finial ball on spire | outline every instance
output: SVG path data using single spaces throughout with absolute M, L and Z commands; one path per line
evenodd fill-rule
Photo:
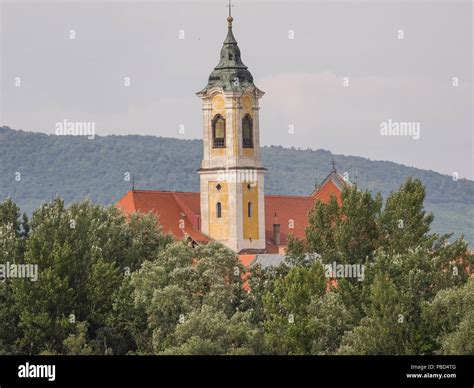
M 231 3 L 231 0 L 229 0 L 229 2 L 227 6 L 225 6 L 229 8 L 229 14 L 227 18 L 229 28 L 232 27 L 233 18 L 231 14 L 231 10 L 233 6 Z

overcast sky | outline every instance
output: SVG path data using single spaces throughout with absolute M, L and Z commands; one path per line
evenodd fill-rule
M 233 1 L 234 33 L 242 53 L 242 59 L 252 73 L 257 86 L 266 93 L 261 102 L 261 144 L 330 149 L 333 153 L 362 156 L 377 160 L 387 160 L 473 179 L 472 62 L 472 5 L 471 1 L 421 2 L 405 2 Z M 227 1 L 138 1 L 28 2 L 2 2 L 1 37 L 1 124 L 17 129 L 54 133 L 56 123 L 63 120 L 96 122 L 97 135 L 120 134 L 137 134 L 189 138 L 202 138 L 201 100 L 194 94 L 204 86 L 213 67 L 217 65 L 226 30 Z M 381 136 L 381 124 L 390 120 L 398 123 L 411 122 L 420 124 L 420 139 L 409 136 Z M 130 87 L 124 85 L 124 77 L 130 77 Z M 458 78 L 458 86 L 453 86 L 453 77 Z M 344 87 L 344 77 L 348 77 L 349 85 Z M 75 39 L 70 39 L 71 30 L 75 30 Z M 180 125 L 184 125 L 184 134 L 179 133 Z M 295 133 L 288 133 L 291 125 Z

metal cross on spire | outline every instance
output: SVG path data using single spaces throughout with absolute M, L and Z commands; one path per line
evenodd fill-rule
M 330 171 L 334 172 L 338 172 L 336 170 L 336 164 L 334 158 L 332 158 L 332 170 Z

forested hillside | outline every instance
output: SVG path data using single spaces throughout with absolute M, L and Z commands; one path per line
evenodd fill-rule
M 125 179 L 127 173 L 134 177 L 136 189 L 148 189 L 191 191 L 198 191 L 198 176 L 195 171 L 199 167 L 203 143 L 199 140 L 188 140 L 135 135 L 98 137 L 91 141 L 83 137 L 55 136 L 10 129 L 6 127 L 0 127 L 0 200 L 10 195 L 24 212 L 30 213 L 43 202 L 60 195 L 68 203 L 86 198 L 101 204 L 113 204 L 132 186 L 132 181 Z M 317 183 L 325 178 L 331 167 L 331 160 L 334 156 L 339 173 L 347 172 L 351 181 L 374 192 L 380 191 L 385 198 L 390 191 L 397 189 L 407 176 L 419 177 L 426 187 L 427 195 L 424 206 L 436 216 L 432 228 L 438 232 L 453 232 L 457 235 L 463 233 L 470 242 L 474 242 L 474 182 L 463 179 L 454 182 L 452 177 L 433 172 L 409 167 L 390 162 L 374 161 L 359 157 L 336 155 L 324 150 L 300 150 L 273 146 L 262 148 L 263 163 L 268 170 L 266 181 L 266 193 L 308 195 Z

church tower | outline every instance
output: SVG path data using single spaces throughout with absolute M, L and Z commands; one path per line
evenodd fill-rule
M 220 61 L 210 75 L 206 87 L 196 94 L 202 99 L 203 125 L 203 159 L 199 170 L 200 184 L 201 231 L 213 239 L 220 242 L 236 252 L 264 252 L 265 245 L 264 174 L 266 170 L 262 165 L 260 157 L 259 128 L 259 99 L 265 94 L 254 85 L 252 75 L 242 61 L 240 51 L 232 31 L 232 18 L 229 6 L 228 31 L 220 53 Z

